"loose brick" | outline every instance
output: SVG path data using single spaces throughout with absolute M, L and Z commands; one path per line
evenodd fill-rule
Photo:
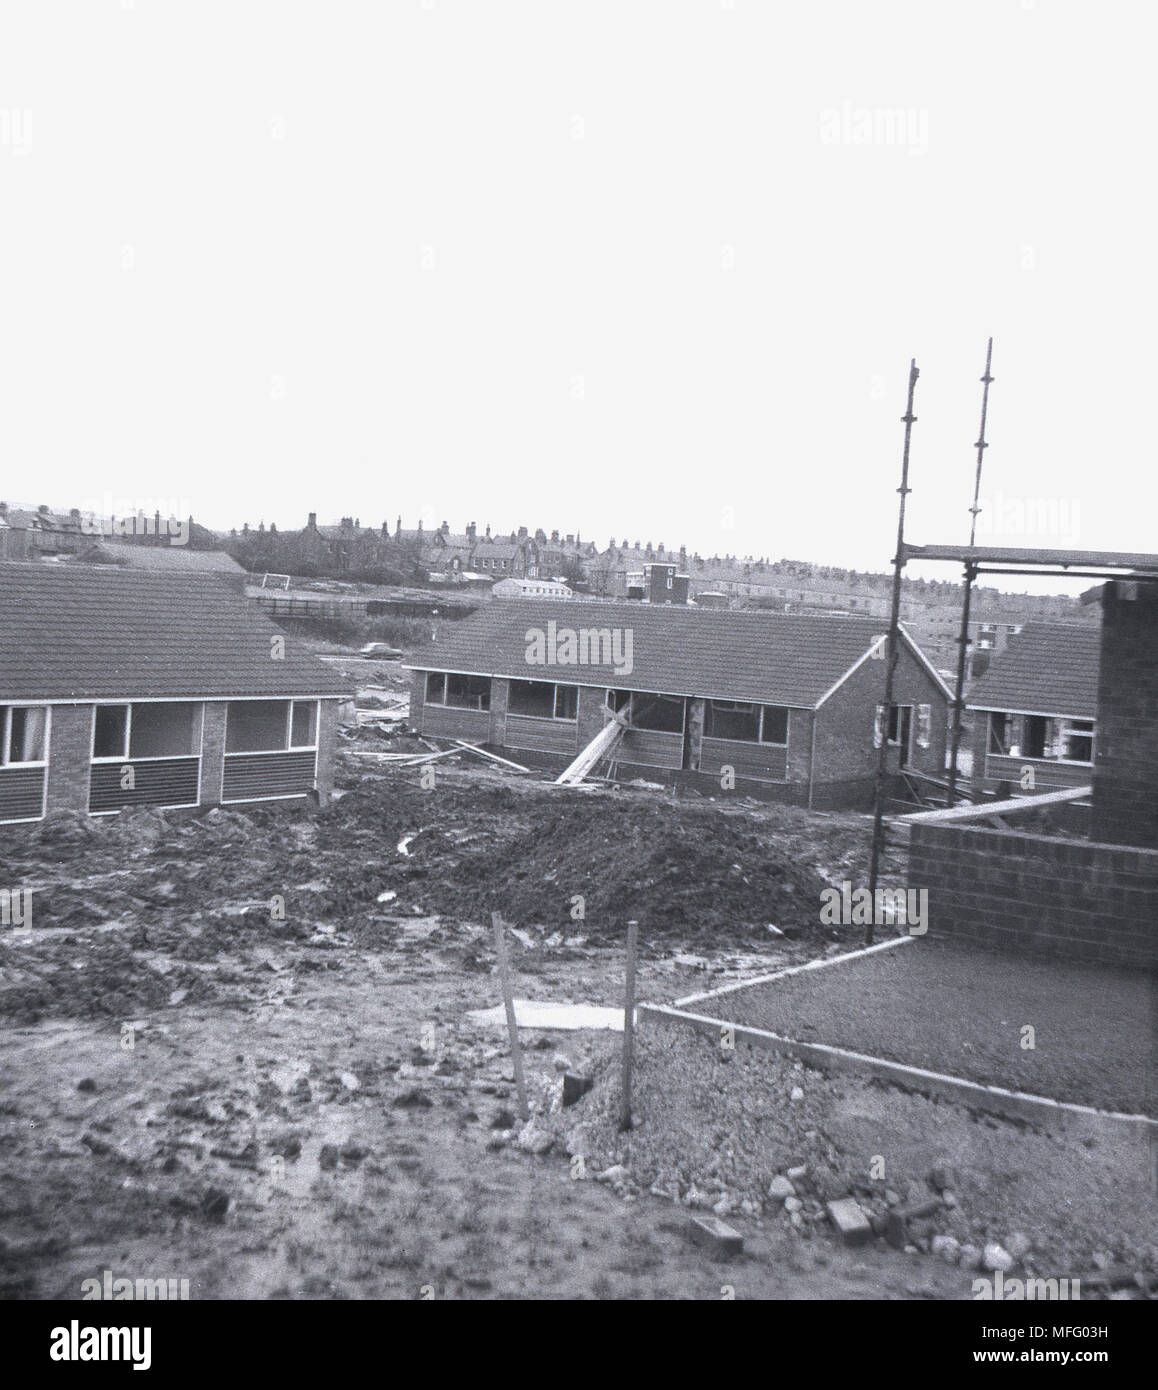
M 872 1227 L 863 1210 L 853 1198 L 844 1198 L 827 1203 L 827 1211 L 844 1245 L 851 1246 L 862 1244 L 870 1240 L 872 1235 Z
M 689 1236 L 693 1242 L 705 1248 L 713 1259 L 729 1259 L 743 1252 L 743 1238 L 740 1233 L 720 1219 L 710 1214 L 693 1217 L 689 1226 Z

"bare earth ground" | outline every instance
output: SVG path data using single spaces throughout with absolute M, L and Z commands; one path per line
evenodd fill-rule
M 1031 956 L 1012 957 L 925 935 L 904 946 L 741 989 L 695 1004 L 695 1010 L 797 1039 L 828 1044 L 973 1080 L 1105 1110 L 1158 1117 L 1156 1035 L 1158 979 L 1139 970 L 1058 962 Z
M 622 922 L 634 915 L 644 924 L 639 997 L 666 1000 L 854 945 L 817 921 L 819 886 L 862 876 L 868 836 L 864 817 L 812 817 L 786 808 L 680 803 L 652 792 L 558 792 L 489 772 L 442 772 L 428 791 L 415 770 L 348 774 L 343 798 L 323 813 L 221 810 L 188 818 L 139 811 L 104 823 L 67 815 L 0 837 L 5 881 L 36 887 L 33 930 L 0 935 L 0 1288 L 10 1298 L 76 1297 L 83 1277 L 189 1278 L 193 1297 L 698 1297 L 851 1298 L 970 1297 L 968 1272 L 921 1255 L 838 1247 L 810 1201 L 796 1224 L 763 1190 L 770 1175 L 797 1156 L 838 1187 L 862 1171 L 865 1151 L 888 1152 L 890 1181 L 919 1186 L 943 1130 L 950 1154 L 974 1120 L 952 1106 L 774 1069 L 736 1094 L 761 1113 L 738 1112 L 721 1073 L 711 1047 L 640 1038 L 639 1119 L 626 1151 L 613 1123 L 616 1045 L 607 1034 L 523 1032 L 537 1118 L 519 1140 L 505 1035 L 465 1016 L 500 1001 L 488 921 L 492 907 L 513 923 L 515 993 L 526 998 L 614 1005 L 623 997 Z M 1051 1139 L 1030 1146 L 1022 1130 L 994 1122 L 966 1154 L 962 1204 L 971 1232 L 983 1223 L 983 1193 L 1037 1182 L 1048 1206 L 999 1205 L 991 1223 L 1047 1221 L 1048 1231 L 1028 1233 L 1052 1259 L 1082 1269 L 1093 1256 L 1153 1269 L 1143 1225 L 1139 1155 Z M 723 1265 L 686 1240 L 691 1208 L 733 1202 L 747 1253 Z M 596 1087 L 576 1108 L 550 1114 L 565 1066 L 594 1075 Z M 620 1156 L 640 1180 L 598 1181 L 599 1166 Z M 784 1100 L 788 1081 L 803 1082 L 804 1103 Z M 575 894 L 585 897 L 586 917 L 572 917 Z

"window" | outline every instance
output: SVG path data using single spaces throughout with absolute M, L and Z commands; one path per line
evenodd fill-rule
M 705 713 L 705 736 L 736 741 L 757 742 L 783 746 L 787 744 L 788 724 L 788 709 L 780 706 L 765 706 L 744 702 L 708 700 Z
M 228 708 L 225 751 L 229 753 L 282 752 L 292 749 L 313 749 L 317 742 L 318 701 L 286 700 L 233 701 Z
M 1088 764 L 1093 762 L 1094 725 L 1092 720 L 1050 718 L 1046 716 L 992 713 L 990 717 L 989 754 Z
M 427 673 L 426 703 L 485 711 L 490 709 L 490 677 L 446 673 Z
M 577 687 L 560 685 L 547 682 L 512 680 L 510 684 L 508 711 L 513 714 L 546 718 L 575 719 Z
M 753 742 L 758 742 L 760 738 L 761 709 L 757 705 L 746 703 L 709 700 L 706 708 L 704 733 L 706 737 Z
M 676 733 L 684 733 L 685 702 L 683 698 L 646 693 L 635 693 L 632 697 L 629 722 L 632 728 L 640 730 Z
M 292 706 L 290 737 L 290 748 L 314 748 L 317 742 L 317 716 L 318 706 L 316 701 L 293 701 Z
M 511 680 L 508 709 L 511 714 L 570 720 L 576 717 L 578 688 L 570 685 L 558 685 L 547 682 Z
M 761 742 L 768 744 L 787 745 L 789 713 L 788 709 L 784 707 L 764 705 L 762 711 Z
M 92 758 L 114 758 L 123 759 L 127 757 L 128 705 L 105 705 L 96 706 Z
M 287 724 L 290 717 L 290 701 L 282 700 L 235 701 L 229 705 L 227 720 L 226 753 L 245 752 L 285 751 L 287 745 Z
M 118 760 L 197 756 L 200 736 L 200 705 L 195 702 L 150 702 L 130 705 L 125 704 L 97 706 L 95 711 L 92 754 L 93 760 Z
M 892 706 L 889 713 L 888 730 L 888 741 L 890 745 L 899 747 L 904 754 L 909 751 L 912 707 L 906 706 Z
M 199 730 L 197 726 L 198 705 L 187 702 L 161 702 L 132 705 L 129 714 L 129 758 L 176 757 L 190 756 L 196 753 Z
M 47 720 L 47 706 L 23 707 L 0 707 L 0 765 L 7 766 L 43 763 L 45 759 L 45 740 Z
M 1030 758 L 1043 759 L 1046 755 L 1046 746 L 1050 721 L 1042 716 L 1031 715 L 1024 717 L 1024 734 L 1021 751 L 1021 755 Z
M 1060 721 L 1059 740 L 1062 750 L 1060 755 L 1063 760 L 1068 761 L 1091 763 L 1093 759 L 1093 721 Z

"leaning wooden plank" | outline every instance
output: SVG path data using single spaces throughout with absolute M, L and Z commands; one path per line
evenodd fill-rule
M 495 754 L 477 744 L 455 738 L 453 742 L 465 750 L 475 753 L 482 757 L 521 772 L 530 772 L 529 768 Z
M 432 762 L 443 758 L 460 755 L 463 750 L 456 747 L 437 751 L 433 753 L 414 757 L 405 762 L 396 764 L 400 767 L 411 767 Z
M 602 757 L 609 753 L 622 737 L 625 727 L 625 720 L 618 715 L 608 722 L 555 781 L 555 785 L 572 785 L 581 781 L 592 770 Z
M 931 811 L 913 813 L 898 819 L 909 824 L 936 824 L 959 821 L 984 820 L 991 817 L 1027 813 L 1045 807 L 1090 798 L 1092 791 L 1091 785 L 1030 796 L 972 804 L 967 804 Z

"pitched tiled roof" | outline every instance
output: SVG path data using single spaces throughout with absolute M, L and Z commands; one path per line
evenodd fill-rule
M 52 700 L 118 698 L 225 698 L 233 696 L 350 696 L 350 686 L 291 635 L 285 635 L 285 660 L 272 660 L 270 639 L 281 632 L 255 605 L 238 594 L 216 574 L 135 571 L 112 567 L 0 563 L 0 700 Z
M 972 708 L 1015 711 L 1092 719 L 1096 716 L 1100 645 L 1100 628 L 1075 624 L 1028 623 L 1020 634 L 1011 637 L 1004 651 L 994 658 L 986 672 L 974 683 L 967 703 Z
M 411 664 L 411 668 L 532 679 L 545 679 L 654 692 L 787 705 L 800 708 L 814 707 L 868 651 L 885 629 L 880 620 L 693 609 L 680 606 L 569 601 L 563 610 L 557 600 L 495 599 L 458 624 Z M 533 666 L 526 661 L 528 628 L 546 629 L 550 620 L 559 628 L 631 629 L 633 670 L 627 675 L 616 674 L 612 666 Z
M 485 540 L 478 542 L 474 552 L 476 556 L 486 558 L 513 558 L 521 552 L 522 547 L 521 543 L 508 541 Z
M 136 569 L 175 571 L 201 571 L 237 575 L 244 574 L 245 570 L 234 558 L 224 551 L 192 550 L 184 546 L 164 545 L 157 546 L 109 543 L 99 543 L 95 548 L 103 560 Z

